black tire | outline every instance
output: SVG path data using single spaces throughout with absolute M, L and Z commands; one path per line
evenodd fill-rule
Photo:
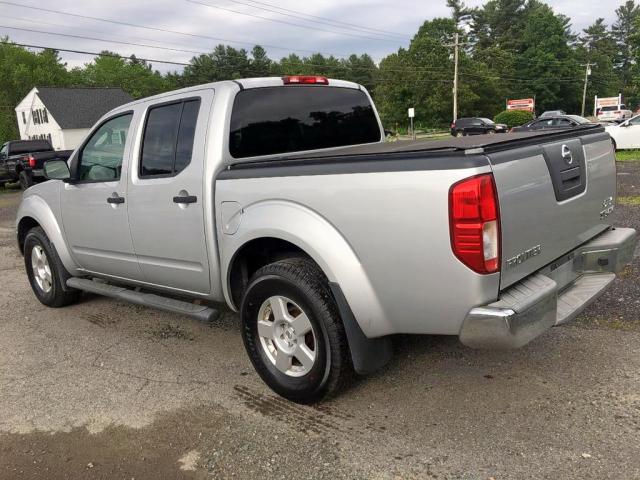
M 336 393 L 348 385 L 354 375 L 352 360 L 344 328 L 326 278 L 316 264 L 305 258 L 294 258 L 283 260 L 264 266 L 254 274 L 244 294 L 241 309 L 242 332 L 245 348 L 254 367 L 265 383 L 279 395 L 298 403 L 313 403 Z M 286 297 L 299 306 L 309 319 L 315 336 L 315 361 L 307 373 L 301 376 L 293 377 L 278 370 L 273 362 L 268 356 L 258 334 L 258 315 L 263 304 L 270 298 L 276 295 Z
M 34 185 L 34 181 L 32 175 L 28 172 L 24 170 L 22 170 L 19 174 L 19 182 L 22 189 L 25 190 Z
M 35 227 L 28 232 L 25 239 L 24 248 L 24 255 L 26 272 L 33 291 L 37 299 L 43 304 L 50 307 L 57 308 L 69 305 L 78 301 L 80 297 L 81 292 L 77 290 L 65 291 L 62 287 L 61 278 L 67 278 L 70 276 L 63 267 L 53 246 L 44 231 L 41 227 Z M 46 291 L 38 285 L 33 269 L 32 262 L 32 252 L 35 247 L 40 247 L 46 256 L 51 276 L 50 289 Z
M 617 145 L 615 141 L 616 140 L 611 139 L 612 144 L 613 146 L 614 152 L 617 152 Z

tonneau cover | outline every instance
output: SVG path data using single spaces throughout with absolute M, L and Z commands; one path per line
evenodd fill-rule
M 525 145 L 541 143 L 604 132 L 604 127 L 598 124 L 593 124 L 568 129 L 549 131 L 519 132 L 492 135 L 488 134 L 462 137 L 452 137 L 440 140 L 425 140 L 385 142 L 336 148 L 306 153 L 295 153 L 262 158 L 244 159 L 233 162 L 233 166 L 238 166 L 290 160 L 306 160 L 350 156 L 421 152 L 462 152 L 480 149 L 488 151 L 495 151 Z

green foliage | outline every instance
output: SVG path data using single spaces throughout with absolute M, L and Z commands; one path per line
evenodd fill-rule
M 495 116 L 494 120 L 496 123 L 505 124 L 510 128 L 522 125 L 532 120 L 534 116 L 532 112 L 517 110 L 506 110 L 501 112 Z

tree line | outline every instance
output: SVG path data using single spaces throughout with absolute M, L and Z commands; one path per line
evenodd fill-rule
M 586 63 L 593 64 L 588 82 L 586 112 L 593 112 L 593 96 L 615 96 L 622 93 L 628 105 L 635 109 L 640 103 L 640 6 L 633 0 L 628 0 L 615 11 L 616 19 L 610 26 L 600 17 L 579 33 L 574 31 L 569 17 L 555 13 L 549 5 L 540 0 L 490 0 L 480 7 L 468 8 L 462 0 L 446 0 L 451 13 L 450 17 L 425 20 L 406 48 L 401 48 L 377 63 L 367 54 L 339 58 L 318 54 L 303 57 L 293 54 L 278 60 L 271 59 L 260 45 L 249 51 L 225 45 L 216 45 L 210 53 L 194 56 L 183 70 L 162 74 L 145 61 L 135 57 L 123 58 L 106 50 L 84 66 L 68 69 L 57 51 L 48 49 L 36 53 L 11 43 L 9 37 L 0 41 L 0 143 L 18 136 L 14 107 L 35 86 L 119 86 L 136 99 L 182 87 L 228 79 L 296 74 L 321 75 L 354 81 L 365 86 L 372 94 L 387 129 L 406 125 L 407 107 L 415 107 L 417 124 L 426 128 L 442 128 L 449 124 L 452 118 L 453 38 L 457 32 L 460 38 L 458 102 L 460 116 L 492 117 L 504 109 L 506 98 L 535 97 L 538 111 L 560 109 L 573 113 L 581 113 Z

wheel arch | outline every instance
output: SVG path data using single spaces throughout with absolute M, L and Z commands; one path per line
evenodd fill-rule
M 37 195 L 26 195 L 23 199 L 18 211 L 16 221 L 16 228 L 18 245 L 22 254 L 24 251 L 24 241 L 29 230 L 37 226 L 41 227 L 45 232 L 50 241 L 54 246 L 57 254 L 64 268 L 72 275 L 78 275 L 77 266 L 71 255 L 67 245 L 59 222 L 51 208 L 44 199 Z
M 379 301 L 366 272 L 357 255 L 347 240 L 326 218 L 309 208 L 293 202 L 281 200 L 268 200 L 244 207 L 240 212 L 239 227 L 235 233 L 228 235 L 222 232 L 219 238 L 224 296 L 231 309 L 238 310 L 240 297 L 237 280 L 241 266 L 247 252 L 254 252 L 259 248 L 279 247 L 261 256 L 265 259 L 274 258 L 283 258 L 281 253 L 291 253 L 308 257 L 314 261 L 327 278 L 329 283 L 339 285 L 344 295 L 346 301 L 362 331 L 370 338 L 381 336 L 390 328 Z M 251 277 L 245 272 L 245 277 Z

